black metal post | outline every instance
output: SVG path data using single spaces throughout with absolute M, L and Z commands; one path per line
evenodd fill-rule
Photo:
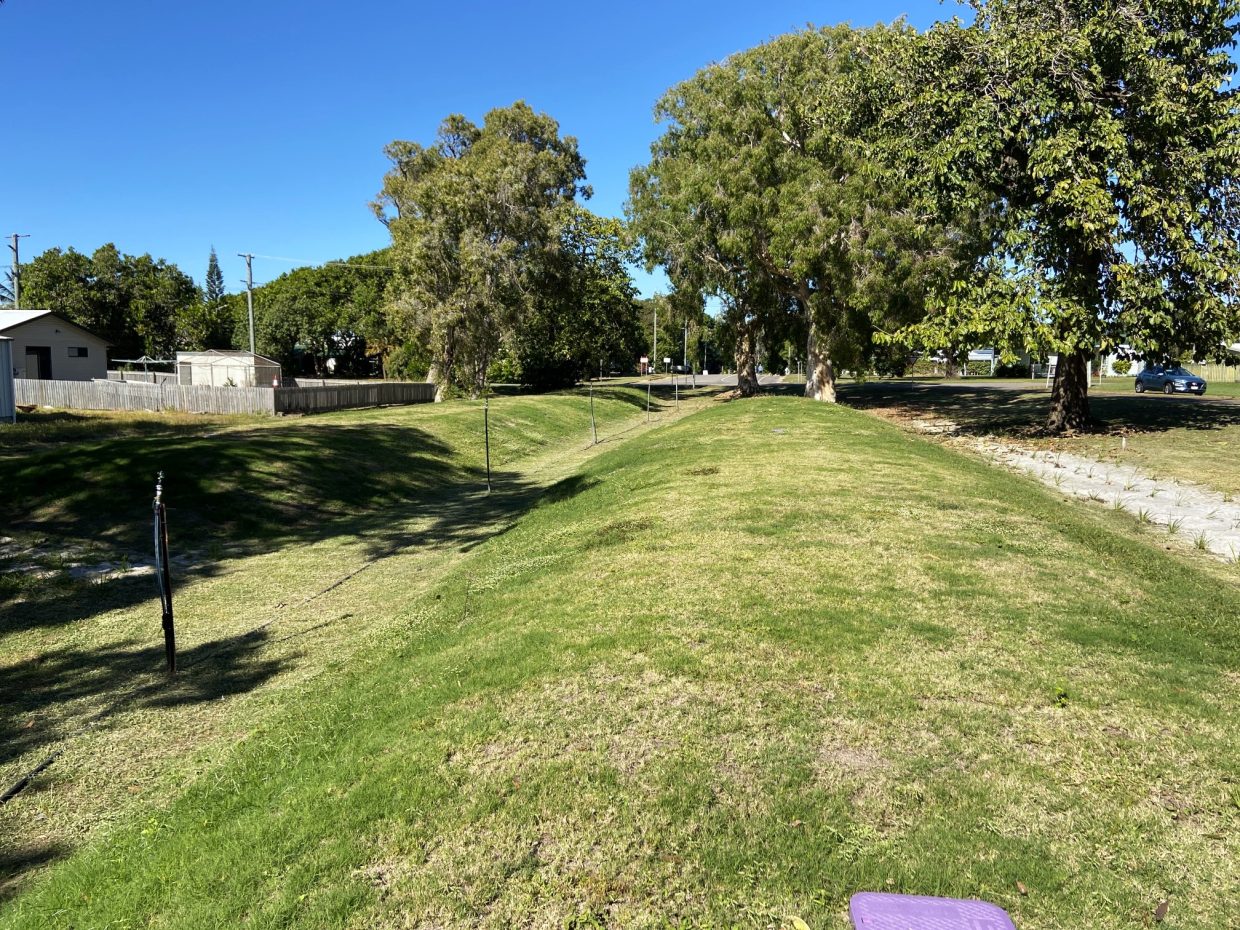
M 491 493 L 492 487 L 491 471 L 489 447 L 489 396 L 484 398 L 484 426 L 487 490 L 488 494 Z
M 154 518 L 154 535 L 156 572 L 160 593 L 168 675 L 174 674 L 176 670 L 176 650 L 172 592 L 169 567 L 166 510 L 162 497 L 163 489 L 163 473 L 161 471 L 157 477 L 155 496 L 153 504 Z
M 598 444 L 594 406 L 593 385 L 593 378 L 589 383 L 589 390 L 590 410 L 592 433 L 592 444 Z

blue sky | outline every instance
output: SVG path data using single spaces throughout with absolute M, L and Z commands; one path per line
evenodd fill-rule
M 707 63 L 809 22 L 866 25 L 903 15 L 920 28 L 959 9 L 930 0 L 819 3 L 767 2 L 457 3 L 445 4 L 263 0 L 199 3 L 78 0 L 8 0 L 0 8 L 0 43 L 8 79 L 0 164 L 0 235 L 21 232 L 24 259 L 55 245 L 89 251 L 110 240 L 125 252 L 166 257 L 202 282 L 210 246 L 216 246 L 230 292 L 240 289 L 241 251 L 296 260 L 254 259 L 255 282 L 267 281 L 292 267 L 364 252 L 387 244 L 387 233 L 367 209 L 387 166 L 381 149 L 395 137 L 430 142 L 442 117 L 458 111 L 479 122 L 486 110 L 522 99 L 559 120 L 562 132 L 578 138 L 595 196 L 589 205 L 600 214 L 621 214 L 630 168 L 645 161 L 657 130 L 651 108 L 660 94 Z M 646 294 L 660 283 L 641 272 L 636 279 Z

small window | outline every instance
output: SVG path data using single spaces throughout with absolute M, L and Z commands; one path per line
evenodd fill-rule
M 75 358 L 84 358 L 88 357 L 88 347 L 76 347 L 70 346 L 68 349 L 68 357 Z

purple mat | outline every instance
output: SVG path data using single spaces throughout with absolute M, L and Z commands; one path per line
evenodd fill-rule
M 850 913 L 854 926 L 860 930 L 1015 930 L 1015 926 L 1004 910 L 995 905 L 981 901 L 880 893 L 859 893 L 852 896 L 850 903 Z

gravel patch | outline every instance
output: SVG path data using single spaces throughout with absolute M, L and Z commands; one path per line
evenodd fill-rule
M 1030 449 L 1008 440 L 963 435 L 958 424 L 948 418 L 911 416 L 898 409 L 876 411 L 880 416 L 956 447 L 979 454 L 992 463 L 1028 475 L 1076 500 L 1093 503 L 1131 514 L 1139 523 L 1162 532 L 1182 546 L 1205 552 L 1223 561 L 1240 564 L 1240 502 L 1227 499 L 1222 493 L 1187 482 L 1153 477 L 1134 468 L 1071 453 Z
M 1069 496 L 1131 513 L 1141 523 L 1156 527 L 1187 542 L 1194 547 L 1228 561 L 1240 561 L 1240 503 L 1225 500 L 1221 494 L 1202 487 L 1169 479 L 1156 479 L 1135 469 L 1068 453 L 1031 450 L 990 439 L 977 440 L 978 449 L 994 462 L 1027 474 Z

